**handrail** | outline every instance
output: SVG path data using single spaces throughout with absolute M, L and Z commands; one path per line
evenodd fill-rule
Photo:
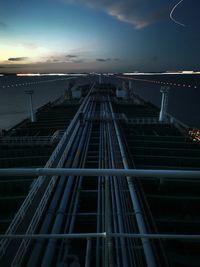
M 200 179 L 200 170 L 192 170 L 194 171 L 186 170 L 163 170 L 141 169 L 101 169 L 83 168 L 85 169 L 79 168 L 0 168 L 0 176 L 19 176 L 23 175 L 28 176 L 44 176 L 48 175 L 51 176 L 55 175 L 60 176 L 58 175 L 75 176 L 104 176 L 108 175 L 113 176 L 128 176 L 140 178 L 148 178 L 152 177 L 161 178 L 187 178 Z
M 51 136 L 20 136 L 22 137 L 17 136 L 15 137 L 0 137 L 0 141 L 1 145 L 6 144 L 6 145 L 11 144 L 16 144 L 16 142 L 19 146 L 21 144 L 34 143 L 49 143 L 51 140 Z
M 136 117 L 134 118 L 127 118 L 126 122 L 129 124 L 163 124 L 163 122 L 160 122 L 159 121 L 157 117 Z M 166 122 L 166 121 L 164 122 L 165 124 Z
M 16 228 L 28 209 L 32 202 L 36 194 L 43 183 L 45 178 L 44 176 L 40 175 L 34 183 L 33 186 L 19 209 L 7 230 L 6 233 L 11 233 L 16 230 Z M 73 130 L 75 130 L 77 123 L 79 114 L 84 106 L 88 101 L 88 97 L 90 93 L 93 89 L 95 83 L 93 83 L 87 96 L 84 100 L 82 104 L 79 108 L 75 116 L 66 130 L 62 137 L 45 166 L 46 168 L 50 168 L 56 159 L 62 148 L 64 144 L 68 139 Z M 48 187 L 47 188 L 45 192 L 49 196 L 55 184 L 55 177 L 52 177 Z M 1 242 L 0 247 L 0 253 L 4 252 L 6 249 L 8 245 L 8 243 L 6 243 L 6 240 L 1 240 L 4 242 Z M 60 165 L 57 167 L 61 167 L 61 164 L 64 162 L 65 158 L 64 159 L 66 153 L 64 152 L 59 162 Z M 43 206 L 44 205 L 42 205 L 39 212 L 42 210 Z M 46 197 L 45 202 L 48 201 Z M 38 176 L 38 174 L 35 175 Z
M 197 235 L 193 234 L 147 234 L 119 233 L 111 233 L 104 232 L 100 233 L 79 233 L 59 234 L 17 234 L 11 235 L 13 234 L 4 235 L 0 235 L 0 239 L 11 239 L 9 240 L 18 239 L 39 239 L 37 240 L 46 239 L 76 239 L 99 238 L 99 237 L 103 238 L 114 237 L 133 238 L 140 239 L 140 238 L 155 239 L 161 239 L 182 240 L 200 240 L 200 236 L 198 233 Z
M 95 113 L 91 115 L 90 114 L 87 116 L 85 116 L 85 120 L 113 120 L 113 117 L 110 113 L 103 112 L 105 113 L 100 114 L 96 112 L 97 113 Z M 124 117 L 124 113 L 115 113 L 115 117 L 114 119 L 117 120 L 122 120 L 126 119 Z
M 138 197 L 135 184 L 131 176 L 132 175 L 127 175 L 126 177 L 128 188 L 129 190 L 133 208 L 135 212 L 136 224 L 137 222 L 138 229 L 140 234 L 146 234 L 147 232 L 146 226 L 143 215 L 141 206 Z M 148 239 L 141 238 L 141 242 L 142 240 L 142 245 L 144 252 L 144 254 L 146 261 L 148 267 L 154 267 L 156 266 L 155 257 L 153 253 L 151 244 Z M 122 160 L 123 166 L 125 170 L 129 170 L 130 167 L 128 161 L 127 154 L 123 145 L 122 138 L 120 134 L 120 132 L 118 124 L 114 120 L 114 127 L 116 132 L 116 136 L 118 141 L 119 148 Z M 111 103 L 110 104 L 110 109 L 113 115 L 113 109 Z M 114 114 L 113 117 L 114 119 Z

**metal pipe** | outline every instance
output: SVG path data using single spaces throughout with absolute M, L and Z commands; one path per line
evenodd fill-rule
M 62 177 L 60 180 L 58 185 L 57 186 L 57 193 L 53 195 L 52 200 L 48 209 L 46 215 L 44 219 L 41 227 L 40 232 L 42 234 L 48 233 L 49 229 L 50 231 L 50 226 L 55 215 L 56 208 L 59 202 L 60 197 L 65 183 L 66 183 L 66 181 L 65 177 Z M 37 266 L 37 263 L 39 259 L 39 256 L 44 245 L 44 242 L 39 242 L 39 240 L 37 240 L 32 249 L 32 251 L 28 262 L 28 266 Z
M 118 184 L 116 180 L 114 180 L 114 187 L 115 191 L 114 192 L 116 203 L 117 211 L 117 215 L 119 231 L 122 232 L 124 231 L 124 219 L 122 214 L 123 214 L 121 203 L 121 200 L 118 193 L 116 195 L 116 188 L 118 188 Z M 128 265 L 127 258 L 128 260 L 126 249 L 127 244 L 123 238 L 120 238 L 121 249 L 123 257 L 122 258 L 123 266 L 128 266 Z M 112 163 L 111 167 L 117 167 L 115 166 L 114 165 L 114 158 L 113 160 L 114 150 L 113 152 L 112 149 L 113 147 L 110 142 L 111 153 L 112 152 L 111 159 L 112 159 Z M 109 136 L 110 138 L 108 139 L 111 139 L 111 135 Z M 110 131 L 107 132 L 110 133 Z M 112 138 L 114 138 L 113 135 Z M 111 140 L 110 141 L 111 143 Z
M 65 176 L 61 176 L 60 179 L 59 184 L 58 184 L 52 197 L 49 209 L 48 209 L 45 217 L 44 217 L 42 225 L 39 233 L 42 234 L 48 233 L 49 230 L 50 232 L 50 227 L 55 216 L 56 209 L 59 203 L 59 200 L 62 194 L 63 190 L 63 189 L 66 185 L 68 181 L 66 177 Z M 44 246 L 44 243 L 42 242 L 36 242 L 36 243 L 33 247 L 32 254 L 31 252 L 30 258 L 28 264 L 30 266 L 37 266 L 37 262 L 43 246 Z M 76 140 L 72 147 L 72 153 L 70 153 L 69 157 L 68 155 L 67 166 L 70 167 L 73 161 L 75 152 L 76 152 L 76 147 L 78 144 L 78 140 Z M 79 136 L 81 136 L 80 133 Z
M 71 199 L 70 204 L 68 211 L 68 215 L 67 213 L 65 214 L 69 216 L 67 216 L 66 221 L 64 228 L 64 233 L 72 233 L 73 231 L 73 227 L 70 225 L 72 225 L 76 215 L 77 215 L 77 211 L 76 213 L 79 197 L 79 195 L 82 183 L 82 177 L 80 177 L 79 180 L 77 180 L 74 187 L 73 194 Z M 68 244 L 65 240 L 60 246 L 60 250 L 59 255 L 57 258 L 57 264 L 59 264 L 65 260 L 66 257 L 67 259 L 69 255 L 68 253 L 69 247 L 68 249 Z M 79 166 L 84 166 L 85 162 L 87 147 L 88 149 L 89 140 L 86 140 L 82 149 L 81 157 L 80 161 Z M 90 128 L 92 127 L 89 127 L 89 134 L 91 130 Z M 81 213 L 78 214 L 81 215 Z M 63 253 L 64 251 L 64 255 Z
M 103 232 L 101 233 L 85 233 L 65 234 L 16 234 L 0 235 L 0 239 L 12 239 L 10 240 L 19 239 L 78 239 L 99 238 L 114 237 L 121 238 L 119 237 L 130 238 L 135 238 L 139 239 L 143 238 L 150 239 L 161 239 L 182 240 L 200 240 L 200 235 L 184 234 L 139 234 L 119 233 L 109 233 Z
M 128 185 L 130 192 L 131 197 L 137 223 L 139 231 L 142 235 L 147 233 L 147 231 L 140 204 L 137 195 L 136 188 L 132 180 L 131 176 L 127 176 L 126 179 L 127 179 Z M 129 169 L 126 153 L 123 146 L 120 134 L 119 128 L 115 120 L 114 119 L 114 115 L 112 107 L 111 102 L 109 102 L 113 120 L 115 130 L 118 141 L 119 148 L 121 153 L 122 161 L 125 169 Z M 142 243 L 145 256 L 147 264 L 148 267 L 155 267 L 156 265 L 155 258 L 152 249 L 151 245 L 148 239 L 142 239 Z
M 105 191 L 105 177 L 99 176 L 98 179 L 98 203 L 97 210 L 98 214 L 97 227 L 97 232 L 101 231 L 105 231 L 105 203 L 104 199 Z M 104 146 L 105 142 L 104 135 L 104 124 L 101 122 L 99 126 L 99 153 L 99 169 L 104 168 L 105 168 L 104 153 Z M 96 243 L 97 244 L 96 253 L 96 266 L 102 266 L 103 263 L 104 265 L 106 255 L 104 254 L 106 253 L 105 248 L 105 240 L 100 240 L 98 237 Z M 104 104 L 102 101 L 100 104 L 100 116 L 104 117 L 103 116 L 104 112 Z
M 116 189 L 118 188 L 119 189 L 120 188 L 119 184 L 119 180 L 115 179 L 117 177 L 112 177 L 113 183 L 113 191 L 116 204 L 117 212 L 117 217 L 118 225 L 120 232 L 126 232 L 126 228 L 125 226 L 126 222 L 126 218 L 123 215 L 124 211 L 122 207 L 122 205 L 123 199 L 121 198 L 120 191 L 116 194 Z M 117 141 L 116 136 L 113 132 L 114 130 L 114 126 L 112 122 L 107 125 L 108 129 L 107 131 L 108 135 L 110 151 L 110 155 L 109 160 L 110 158 L 110 165 L 109 167 L 113 168 L 117 168 L 118 163 L 117 154 L 120 153 L 119 148 L 116 144 Z M 127 243 L 124 239 L 125 238 L 120 238 L 121 248 L 121 250 L 122 262 L 123 266 L 133 265 L 131 263 L 130 265 L 129 257 L 128 253 L 129 247 Z M 111 113 L 111 109 L 110 111 L 108 104 L 107 106 L 107 112 Z M 115 209 L 112 210 L 115 211 Z
M 40 229 L 40 234 L 43 234 L 48 233 L 49 230 L 55 215 L 56 208 L 58 204 L 60 197 L 62 194 L 63 189 L 69 180 L 64 176 L 60 176 L 61 180 L 60 180 L 58 185 L 56 188 L 51 200 L 51 203 L 46 215 L 44 218 L 42 225 Z M 44 245 L 44 243 L 42 242 L 36 242 L 36 243 L 33 247 L 33 249 L 29 260 L 28 265 L 33 266 L 37 266 L 38 256 L 41 252 Z M 76 145 L 78 145 L 78 140 L 76 140 L 72 147 L 72 154 L 71 152 L 68 156 L 67 166 L 70 167 L 73 161 L 75 152 L 76 152 Z M 81 136 L 80 132 L 79 135 L 80 136 Z
M 44 221 L 43 224 L 43 228 L 41 232 L 40 230 L 40 233 L 44 234 L 48 232 L 49 231 L 44 229 L 48 229 L 48 226 L 50 222 L 49 223 L 49 219 L 48 221 Z M 60 161 L 62 165 L 59 166 L 62 166 L 64 163 L 65 159 L 67 155 L 67 153 L 63 152 L 63 154 L 59 163 L 60 164 Z M 43 244 L 40 242 L 37 246 L 36 254 L 38 251 L 38 254 L 41 250 Z M 72 165 L 70 165 L 73 159 L 73 157 L 69 157 L 71 156 L 69 154 L 68 161 L 68 165 L 66 166 L 70 167 Z M 32 256 L 32 259 L 30 259 L 31 261 L 30 260 L 30 266 L 32 266 L 31 264 L 33 264 L 33 266 L 34 266 L 36 258 Z M 66 149 L 65 150 L 68 148 L 68 145 L 72 143 L 71 138 L 70 138 L 69 142 Z M 73 149 L 72 149 L 75 153 L 75 149 L 74 145 L 76 144 L 73 144 Z M 67 179 L 64 179 L 65 183 L 69 183 L 70 182 L 65 180 Z M 79 128 L 75 127 L 74 131 L 77 132 L 75 131 Z M 74 134 L 74 132 L 73 132 L 71 137 L 73 138 Z M 19 253 L 19 252 L 21 248 L 20 247 L 17 253 Z M 31 233 L 29 232 L 27 231 L 27 233 Z M 54 195 L 57 194 L 56 192 Z M 77 142 L 76 142 L 77 144 L 79 143 Z M 61 159 L 64 158 L 64 160 Z M 52 202 L 54 202 L 53 200 Z M 34 222 L 34 219 L 33 220 Z
M 103 179 L 100 175 L 97 179 L 98 179 L 98 188 L 97 211 L 97 232 L 103 231 L 103 228 L 101 227 L 104 227 L 103 222 L 103 216 L 104 218 L 103 211 L 103 207 L 104 205 L 103 200 L 104 202 L 103 193 L 104 190 L 103 185 Z M 103 133 L 103 123 L 100 123 L 99 128 L 99 164 L 98 162 L 99 169 L 104 167 L 103 163 L 104 165 L 103 158 L 104 160 L 103 153 L 103 146 L 104 142 Z M 101 257 L 103 260 L 104 248 L 104 246 L 102 245 L 102 246 L 103 248 L 103 249 L 100 249 L 100 242 L 102 244 L 102 240 L 101 240 L 98 238 L 97 237 L 96 244 L 96 266 L 98 267 L 101 265 L 100 258 L 100 253 L 102 257 Z M 101 103 L 100 106 L 100 116 L 102 116 L 104 111 L 103 108 L 103 103 Z
M 91 88 L 89 92 L 83 102 L 74 118 L 71 122 L 64 134 L 62 138 L 48 161 L 45 166 L 49 167 L 53 166 L 53 163 L 56 159 L 58 155 L 67 141 L 69 141 L 68 144 L 70 144 L 70 142 L 68 139 L 69 134 L 77 127 L 73 126 L 76 125 L 76 121 L 78 117 L 78 114 L 81 110 L 83 105 L 83 109 L 87 108 L 88 98 L 90 93 L 93 89 L 95 83 L 94 83 Z M 44 181 L 44 177 L 40 176 L 36 181 L 33 186 L 27 197 L 22 205 L 14 219 L 7 230 L 8 234 L 10 232 L 14 232 L 16 228 L 16 227 L 20 222 L 22 218 L 21 214 L 25 214 L 26 211 L 31 204 L 31 201 L 34 197 L 39 189 L 42 185 Z M 64 151 L 62 156 L 57 166 L 60 167 L 62 162 L 63 162 L 63 159 L 66 155 L 67 147 Z M 1 244 L 0 250 L 2 247 L 4 252 L 8 246 L 8 242 L 4 243 L 5 244 Z
M 104 238 L 106 237 L 106 233 L 76 233 L 74 234 L 14 234 L 0 235 L 0 239 L 11 239 L 9 240 L 18 239 L 39 239 L 37 240 L 46 239 L 84 239 L 101 237 Z
M 110 178 L 111 177 L 107 176 L 105 178 L 105 226 L 106 232 L 112 232 L 112 223 L 110 211 L 111 210 L 110 195 Z M 113 246 L 113 240 L 112 240 L 108 237 L 105 241 L 106 244 L 105 245 L 107 256 L 107 262 L 105 259 L 105 266 L 114 266 Z M 110 167 L 109 164 L 109 151 L 110 149 L 108 139 L 108 132 L 106 126 L 108 125 L 104 123 L 104 129 L 105 147 L 104 146 L 105 154 L 105 166 L 106 168 Z
M 176 178 L 200 179 L 200 171 L 176 170 L 162 170 L 140 169 L 100 169 L 90 168 L 92 169 L 86 168 L 83 169 L 79 168 L 0 168 L 0 176 L 22 176 L 20 175 L 29 176 L 51 176 L 55 175 L 59 176 L 63 175 L 74 176 L 104 176 L 108 175 L 113 176 L 131 176 L 139 178 L 148 178 L 152 177 L 157 178 L 167 178 L 171 179 Z
M 72 218 L 67 217 L 66 220 L 65 226 L 65 230 L 63 231 L 67 232 L 65 231 L 73 232 L 73 228 L 76 212 L 78 204 L 80 191 L 81 190 L 82 180 L 83 177 L 79 177 L 79 180 L 77 186 L 74 187 L 73 192 L 74 190 L 73 195 L 70 202 L 70 206 L 68 211 L 72 213 Z M 86 145 L 86 147 L 84 148 L 82 148 L 82 159 L 84 163 L 85 161 L 85 150 L 87 149 L 88 145 L 88 140 L 82 145 Z M 81 166 L 85 163 L 80 164 L 82 165 L 78 164 Z
M 113 177 L 110 177 L 111 196 L 112 209 L 113 225 L 113 230 L 114 232 L 118 232 L 118 215 L 117 215 L 119 212 L 117 210 L 116 198 L 115 193 L 115 189 L 113 181 Z M 114 140 L 111 137 L 111 133 L 110 124 L 109 122 L 108 129 L 109 142 L 110 150 L 109 163 L 109 167 L 113 168 L 115 167 L 114 156 L 113 149 L 114 145 L 112 141 Z M 119 253 L 120 255 L 119 243 L 120 241 L 116 238 L 115 237 L 115 241 L 116 259 L 116 266 L 121 266 L 120 262 L 120 258 Z M 117 211 L 117 214 L 115 214 L 115 211 Z
M 90 267 L 91 265 L 91 256 L 92 242 L 91 238 L 88 238 L 87 241 L 86 254 L 85 267 Z
M 46 164 L 45 167 L 50 167 L 55 166 L 54 162 L 57 158 L 57 157 L 62 150 L 62 154 L 61 158 L 57 166 L 58 167 L 62 166 L 68 153 L 70 144 L 72 143 L 71 139 L 73 139 L 74 133 L 75 131 L 76 133 L 78 113 L 82 110 L 86 110 L 88 105 L 89 95 L 93 90 L 95 83 L 94 83 L 91 88 L 86 97 L 79 108 L 78 112 L 77 113 L 73 119 L 68 127 L 59 143 Z M 7 230 L 8 234 L 10 232 L 14 232 L 16 228 L 16 227 L 20 222 L 22 218 L 21 214 L 25 214 L 26 211 L 31 204 L 31 201 L 34 197 L 39 189 L 42 185 L 45 177 L 41 176 L 35 181 L 34 185 L 25 200 L 14 219 Z M 5 251 L 8 246 L 8 243 L 6 239 L 5 241 L 2 245 L 1 243 L 0 251 L 3 247 L 3 251 Z M 66 147 L 63 152 L 62 148 L 66 146 L 66 142 L 67 143 L 67 147 Z M 71 136 L 69 141 L 67 136 Z M 48 189 L 47 187 L 47 191 L 48 193 Z M 40 208 L 40 204 L 39 207 L 37 208 Z M 19 250 L 21 249 L 20 247 Z
M 109 186 L 108 176 L 106 176 L 105 179 L 105 185 L 104 183 L 105 188 L 105 192 L 104 197 L 105 201 L 104 212 L 105 215 L 104 220 L 105 230 L 106 232 L 110 232 L 109 229 L 109 223 L 110 225 L 109 218 L 109 208 L 110 210 L 109 203 L 109 198 L 108 194 Z M 105 267 L 109 267 L 110 263 L 110 248 L 109 244 L 108 239 L 105 239 L 104 248 L 105 251 L 104 264 Z M 107 167 L 107 159 L 108 161 L 107 155 L 106 138 L 105 127 L 105 123 L 103 123 L 103 134 L 104 144 L 103 149 L 104 167 L 108 168 Z M 104 111 L 105 113 L 105 110 Z
M 71 214 L 68 214 L 67 218 L 66 216 L 66 221 L 63 232 L 66 233 L 70 234 L 74 232 L 73 231 L 75 219 L 77 215 L 76 211 L 77 209 L 79 197 L 82 182 L 82 178 L 84 177 L 80 177 L 78 181 L 77 180 L 74 186 L 73 193 L 73 194 L 71 198 L 70 203 L 69 209 L 68 209 Z M 63 262 L 67 259 L 67 258 L 69 255 L 69 243 L 64 241 L 60 247 L 61 247 L 59 254 L 59 259 L 56 261 Z
M 53 177 L 48 185 L 44 194 L 37 209 L 34 214 L 28 228 L 27 227 L 26 233 L 28 233 L 30 234 L 34 232 L 41 217 L 42 212 L 43 212 L 48 201 L 47 201 L 50 196 L 50 194 L 48 193 L 52 192 L 54 185 L 56 185 L 57 177 L 54 177 L 53 175 Z M 29 243 L 30 243 L 29 240 L 24 241 L 26 242 L 22 242 L 17 251 L 15 255 L 14 262 L 13 264 L 18 264 L 15 262 L 18 262 L 20 256 L 20 262 L 23 257 L 27 248 Z M 62 166 L 69 151 L 69 147 L 73 140 L 76 132 L 77 130 L 78 125 L 76 126 L 67 144 L 66 148 L 65 148 L 57 166 Z M 3 245 L 1 247 L 5 248 L 5 245 Z M 18 212 L 20 215 L 21 217 L 21 213 Z M 53 183 L 53 187 L 52 185 Z
M 61 198 L 59 209 L 57 214 L 55 220 L 52 230 L 52 234 L 57 234 L 61 231 L 61 227 L 64 219 L 64 213 L 68 203 L 72 186 L 74 183 L 74 177 L 70 176 L 68 182 L 64 191 L 62 199 Z M 78 166 L 81 154 L 80 152 L 83 150 L 84 143 L 88 128 L 88 123 L 87 123 L 83 126 L 81 126 L 76 139 L 77 147 L 75 147 L 75 152 L 76 150 L 75 156 L 73 156 L 73 163 L 71 167 L 74 168 Z M 54 255 L 54 250 L 56 243 L 51 240 L 50 240 L 45 251 L 45 253 L 43 257 L 42 265 L 45 266 L 50 266 L 51 263 Z M 72 219 L 71 227 L 73 227 L 75 218 L 73 215 L 73 221 Z M 88 111 L 89 113 L 93 110 L 89 109 Z M 89 107 L 89 103 L 88 101 L 88 105 Z M 91 105 L 92 109 L 93 105 Z
M 97 227 L 97 232 L 101 231 L 100 230 L 101 218 L 100 214 L 101 210 L 101 177 L 98 177 L 98 183 L 97 200 L 97 224 L 96 229 Z M 101 151 L 102 145 L 102 133 L 101 135 L 102 128 L 102 124 L 100 124 L 99 142 L 99 168 L 101 168 L 102 164 L 102 155 Z M 98 238 L 96 241 L 96 266 L 99 267 L 99 259 L 100 255 L 99 250 L 99 245 L 100 241 Z M 100 111 L 100 116 L 101 114 L 101 109 Z
M 65 225 L 64 230 L 64 232 L 72 233 L 73 231 L 78 208 L 79 198 L 82 182 L 83 177 L 80 177 L 78 182 L 77 186 L 74 186 L 74 192 L 71 198 L 70 203 L 69 211 L 73 210 L 72 211 L 72 215 L 71 217 L 67 216 Z M 87 130 L 89 127 L 89 131 L 85 131 L 88 133 L 89 132 L 88 136 L 83 137 L 82 144 L 83 147 L 81 148 L 82 152 L 82 156 L 80 161 L 79 166 L 84 166 L 86 158 L 86 152 L 88 148 L 89 143 L 89 139 L 91 132 L 91 125 L 87 125 L 89 123 L 86 123 L 87 126 Z M 63 247 L 64 254 L 62 256 L 62 263 L 68 257 L 69 245 L 68 243 L 64 242 Z M 87 137 L 86 139 L 84 138 Z M 89 255 L 88 253 L 87 256 Z
M 72 177 L 69 178 L 69 182 L 67 185 L 63 194 L 63 198 L 57 213 L 53 227 L 52 232 L 53 234 L 57 234 L 60 230 L 64 219 L 65 206 L 66 207 L 69 197 L 70 196 L 69 193 L 70 192 L 74 182 Z M 56 243 L 52 241 L 54 240 L 49 240 L 49 242 L 45 250 L 45 253 L 43 257 L 42 266 L 50 266 L 50 264 L 54 255 L 55 250 L 54 249 L 56 245 Z
M 111 234 L 106 234 L 106 236 L 109 235 L 111 237 L 117 237 L 132 238 L 136 238 L 157 239 L 165 239 L 184 240 L 200 240 L 200 235 L 184 234 L 138 234 L 120 233 L 109 233 Z

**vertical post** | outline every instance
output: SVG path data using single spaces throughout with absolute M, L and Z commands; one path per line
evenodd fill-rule
M 72 94 L 69 82 L 68 80 L 66 84 L 66 89 L 64 91 L 64 98 L 67 100 L 71 100 L 72 96 Z
M 166 120 L 166 116 L 168 101 L 168 96 L 170 88 L 169 86 L 162 86 L 160 90 L 160 91 L 162 94 L 162 99 L 160 112 L 159 116 L 159 120 L 160 122 L 164 122 Z
M 99 84 L 103 83 L 102 82 L 102 76 L 103 75 L 99 74 Z
M 131 80 L 129 80 L 129 94 L 131 99 L 135 98 L 134 97 L 133 86 L 133 81 Z
M 88 238 L 87 241 L 86 253 L 85 262 L 85 267 L 90 267 L 91 265 L 91 256 L 92 242 L 91 238 Z
M 26 90 L 25 92 L 28 96 L 29 94 L 29 108 L 30 114 L 31 122 L 35 122 L 36 121 L 35 116 L 33 109 L 32 96 L 32 94 L 35 92 L 32 90 Z
M 127 86 L 126 81 L 123 81 L 122 86 L 124 93 L 124 99 L 127 100 L 128 100 L 129 96 L 129 88 L 127 88 Z
M 105 176 L 105 230 L 106 234 L 109 234 L 111 231 L 111 221 L 110 208 L 111 210 L 110 201 L 110 189 L 109 180 L 109 176 Z M 104 266 L 107 267 L 112 267 L 114 266 L 112 254 L 112 241 L 110 237 L 108 236 L 106 236 L 105 241 L 105 259 Z
M 126 89 L 126 82 L 124 80 L 122 83 L 122 87 L 125 92 Z
M 132 80 L 129 80 L 129 89 L 131 92 L 132 88 Z
M 109 194 L 108 188 L 109 190 L 109 185 L 108 176 L 105 176 L 105 232 L 108 233 L 109 225 L 109 209 L 108 204 L 109 198 L 108 194 Z M 109 249 L 108 240 L 106 236 L 105 241 L 105 260 L 104 265 L 105 267 L 109 267 Z

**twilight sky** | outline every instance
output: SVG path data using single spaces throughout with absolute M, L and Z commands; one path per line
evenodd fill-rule
M 185 27 L 175 24 L 169 17 L 170 12 L 178 0 L 0 0 L 0 73 L 17 72 L 86 72 L 90 71 L 111 72 L 146 71 L 183 70 L 199 70 L 200 55 L 199 51 L 200 47 L 200 19 L 199 15 L 200 7 L 200 0 L 185 0 L 178 6 L 173 15 L 175 19 L 183 23 Z

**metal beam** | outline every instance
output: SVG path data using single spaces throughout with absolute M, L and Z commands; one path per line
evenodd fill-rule
M 163 178 L 187 178 L 200 179 L 200 171 L 175 170 L 162 170 L 140 169 L 95 169 L 91 168 L 91 169 L 87 168 L 81 169 L 83 168 L 0 168 L 0 176 L 22 176 L 20 175 L 29 176 L 51 176 L 55 175 L 60 176 L 60 175 L 73 176 L 104 176 L 108 175 L 113 176 L 130 176 L 140 178 L 152 177 Z
M 182 234 L 142 234 L 122 233 L 108 233 L 104 232 L 102 233 L 84 233 L 64 234 L 16 234 L 0 235 L 0 239 L 11 239 L 9 240 L 18 239 L 69 239 L 77 239 L 100 238 L 116 237 L 133 238 L 139 239 L 141 238 L 154 239 L 158 239 L 185 240 L 200 240 L 200 235 Z
M 0 235 L 0 239 L 11 239 L 9 240 L 18 239 L 39 239 L 37 240 L 44 239 L 79 239 L 96 238 L 100 237 L 104 238 L 106 237 L 106 233 L 77 233 L 73 234 L 14 234 Z
M 182 201 L 187 200 L 200 200 L 200 196 L 193 196 L 189 195 L 191 196 L 179 195 L 166 195 L 162 194 L 164 195 L 156 194 L 158 195 L 154 194 L 146 194 L 147 199 L 148 198 L 152 198 L 161 200 L 165 199 L 174 200 L 178 200 Z
M 146 224 L 144 218 L 143 213 L 138 196 L 137 191 L 137 187 L 136 187 L 131 175 L 127 175 L 126 179 L 130 193 L 132 204 L 135 214 L 135 216 L 138 228 L 140 234 L 146 234 L 147 232 Z M 147 264 L 148 267 L 156 267 L 156 263 L 155 258 L 150 241 L 148 239 L 142 238 L 141 240 Z M 118 141 L 119 148 L 122 160 L 123 165 L 125 170 L 129 170 L 130 167 L 128 163 L 128 159 L 126 151 L 124 147 L 123 143 L 118 124 L 114 120 L 114 127 L 116 132 L 116 136 Z M 114 118 L 113 109 L 111 103 L 110 104 L 110 109 L 112 113 L 113 118 Z

